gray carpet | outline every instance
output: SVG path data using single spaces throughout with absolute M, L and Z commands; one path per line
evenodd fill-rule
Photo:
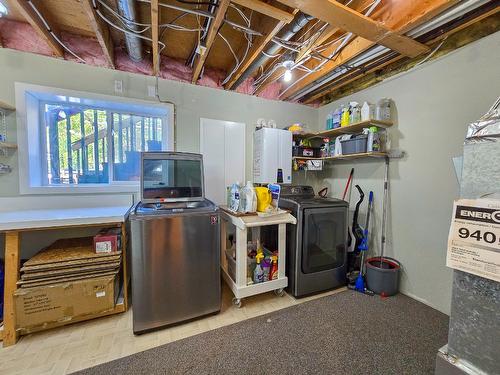
M 248 374 L 302 374 L 309 373 L 332 374 L 433 374 L 436 351 L 447 342 L 448 322 L 447 316 L 414 300 L 402 295 L 384 299 L 366 296 L 352 291 L 348 291 L 295 306 L 188 338 L 81 371 L 79 374 L 227 374 L 231 373 Z

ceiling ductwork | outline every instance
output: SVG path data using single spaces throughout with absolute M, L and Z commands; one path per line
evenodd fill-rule
M 140 31 L 138 27 L 134 22 L 138 22 L 135 7 L 135 0 L 117 0 L 117 6 L 119 14 L 131 22 L 128 23 L 127 26 L 130 30 Z M 142 61 L 144 57 L 141 39 L 129 33 L 125 33 L 125 39 L 127 52 L 131 60 L 135 62 L 138 62 Z
M 271 58 L 267 56 L 272 56 L 279 52 L 282 46 L 278 44 L 271 41 L 269 47 L 264 51 L 261 54 L 257 59 L 255 59 L 245 72 L 241 75 L 235 83 L 233 87 L 235 89 L 256 70 Z M 303 13 L 299 12 L 285 29 L 281 31 L 278 37 L 283 40 L 288 41 L 304 27 L 313 17 Z

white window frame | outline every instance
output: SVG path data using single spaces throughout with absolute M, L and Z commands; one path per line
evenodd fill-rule
M 112 181 L 108 183 L 48 185 L 44 183 L 46 166 L 42 161 L 46 160 L 44 138 L 40 131 L 42 117 L 40 111 L 40 101 L 55 101 L 61 103 L 79 103 L 86 105 L 98 107 L 101 103 L 106 102 L 105 107 L 109 109 L 115 107 L 119 110 L 138 115 L 161 117 L 163 125 L 162 137 L 165 150 L 174 151 L 175 143 L 174 104 L 152 102 L 144 100 L 128 98 L 63 89 L 16 82 L 15 86 L 16 96 L 16 105 L 19 181 L 20 194 L 64 194 L 87 193 L 121 193 L 140 192 L 140 181 Z

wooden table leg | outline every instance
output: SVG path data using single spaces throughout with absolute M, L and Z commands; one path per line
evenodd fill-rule
M 4 321 L 3 346 L 5 347 L 13 345 L 17 342 L 18 336 L 16 330 L 16 315 L 14 295 L 17 288 L 17 282 L 19 279 L 20 253 L 20 236 L 18 231 L 11 231 L 5 233 L 5 272 L 4 295 Z

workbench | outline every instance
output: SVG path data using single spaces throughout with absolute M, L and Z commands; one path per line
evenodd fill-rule
M 275 291 L 276 295 L 284 295 L 284 288 L 288 286 L 288 279 L 285 274 L 286 250 L 286 224 L 296 224 L 296 218 L 287 211 L 282 211 L 280 214 L 266 217 L 262 217 L 255 215 L 244 215 L 234 214 L 226 210 L 221 210 L 221 268 L 223 277 L 225 281 L 231 289 L 234 295 L 233 304 L 241 308 L 242 299 L 251 296 L 271 291 Z M 260 283 L 247 285 L 247 273 L 248 269 L 247 260 L 247 244 L 248 230 L 252 230 L 252 241 L 260 237 L 260 227 L 278 225 L 278 275 L 277 279 L 267 281 Z M 228 271 L 228 263 L 225 255 L 227 242 L 228 224 L 235 225 L 236 247 L 236 262 L 235 279 L 232 278 Z
M 19 333 L 16 329 L 16 316 L 14 295 L 20 275 L 20 267 L 21 233 L 31 231 L 42 231 L 71 228 L 106 227 L 121 227 L 122 243 L 122 261 L 123 283 L 118 301 L 113 310 L 98 314 L 73 319 L 69 323 L 96 318 L 102 316 L 125 312 L 128 308 L 128 297 L 127 293 L 128 279 L 126 250 L 127 244 L 127 239 L 125 221 L 131 206 L 115 199 L 110 199 L 101 206 L 96 206 L 90 198 L 88 207 L 60 207 L 48 209 L 41 208 L 41 202 L 32 205 L 33 209 L 19 198 L 0 198 L 0 232 L 5 234 L 5 274 L 4 297 L 4 315 L 3 330 L 0 330 L 0 337 L 3 341 L 3 347 L 13 345 L 18 341 Z M 47 326 L 51 328 L 67 324 L 69 322 L 58 322 Z M 58 206 L 66 205 L 70 200 L 62 198 Z M 54 197 L 37 199 L 54 203 Z M 83 201 L 81 196 L 72 200 L 77 203 Z M 113 203 L 121 205 L 108 205 Z

